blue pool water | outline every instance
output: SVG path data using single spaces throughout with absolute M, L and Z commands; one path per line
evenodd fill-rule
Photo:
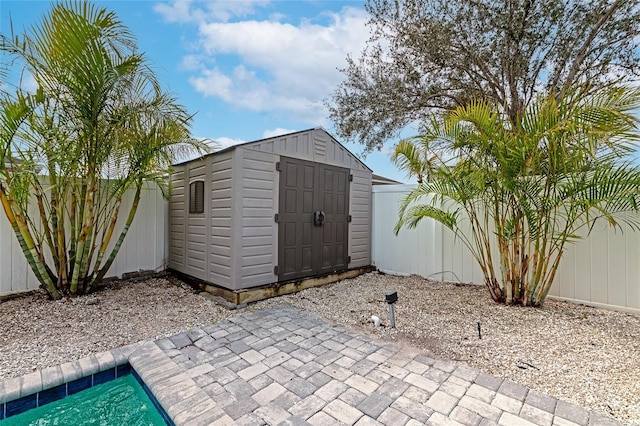
M 7 418 L 0 421 L 0 426 L 18 425 L 23 426 L 68 426 L 91 425 L 109 426 L 114 425 L 149 426 L 165 426 L 166 422 L 153 404 L 149 397 L 133 375 L 129 374 L 124 376 L 90 388 L 56 401 Z

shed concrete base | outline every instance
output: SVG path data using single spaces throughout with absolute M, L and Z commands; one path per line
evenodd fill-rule
M 313 277 L 296 280 L 288 282 L 274 283 L 269 285 L 239 290 L 232 290 L 209 283 L 175 271 L 171 271 L 183 279 L 192 286 L 200 290 L 224 299 L 229 302 L 235 307 L 241 307 L 249 303 L 287 294 L 294 293 L 309 288 L 316 287 L 355 277 L 375 270 L 375 266 L 365 266 L 367 267 L 356 268 L 341 272 L 317 277 Z

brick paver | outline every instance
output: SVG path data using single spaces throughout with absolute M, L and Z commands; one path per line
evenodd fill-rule
M 268 424 L 298 425 L 331 424 L 382 425 L 436 424 L 448 425 L 469 424 L 479 425 L 498 424 L 576 424 L 585 426 L 610 420 L 579 407 L 501 379 L 446 360 L 435 360 L 416 350 L 403 348 L 334 326 L 308 313 L 285 304 L 253 312 L 247 312 L 217 324 L 156 341 L 157 347 L 186 370 L 195 383 L 203 383 L 214 401 L 225 410 L 216 420 L 222 424 L 230 419 L 239 424 L 257 419 Z M 200 411 L 210 407 L 200 402 Z
M 0 411 L 6 406 L 6 402 L 129 362 L 142 378 L 177 425 L 249 425 L 258 424 L 281 425 L 461 425 L 615 425 L 619 423 L 612 419 L 519 385 L 446 360 L 435 360 L 415 349 L 397 346 L 329 323 L 307 312 L 284 304 L 256 311 L 242 313 L 223 321 L 154 341 L 143 342 L 32 373 L 26 376 L 0 382 Z

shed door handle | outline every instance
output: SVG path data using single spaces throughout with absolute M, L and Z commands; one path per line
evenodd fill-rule
M 325 219 L 325 213 L 320 210 L 316 210 L 313 215 L 314 219 L 314 226 L 322 226 L 323 223 Z

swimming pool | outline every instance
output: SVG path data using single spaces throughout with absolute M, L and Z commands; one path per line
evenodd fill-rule
M 50 425 L 118 425 L 163 426 L 173 424 L 152 395 L 148 394 L 134 371 L 129 368 L 129 373 L 116 378 L 111 377 L 103 382 L 92 377 L 88 377 L 94 385 L 78 392 L 79 386 L 66 384 L 67 393 L 58 392 L 60 399 L 51 398 L 50 394 L 42 392 L 34 396 L 38 407 L 14 414 L 11 404 L 4 420 L 0 420 L 0 426 L 19 425 L 39 426 Z M 100 382 L 95 385 L 94 381 Z

